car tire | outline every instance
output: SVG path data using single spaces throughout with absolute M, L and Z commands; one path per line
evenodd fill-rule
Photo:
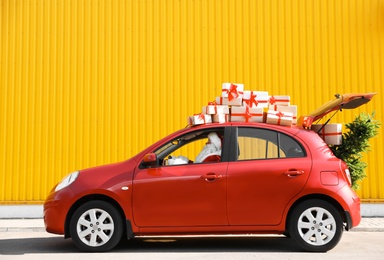
M 325 201 L 316 199 L 311 199 L 301 203 L 296 207 L 294 209 L 289 220 L 289 233 L 300 247 L 307 251 L 316 252 L 325 252 L 330 250 L 336 246 L 340 240 L 343 232 L 343 222 L 340 214 L 336 208 L 331 204 Z
M 70 232 L 73 242 L 81 251 L 94 252 L 101 252 L 108 251 L 115 247 L 118 244 L 122 237 L 123 231 L 123 220 L 117 209 L 109 203 L 99 200 L 88 202 L 80 206 L 74 213 L 70 221 Z

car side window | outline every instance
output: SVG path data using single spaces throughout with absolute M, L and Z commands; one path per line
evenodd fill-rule
M 162 146 L 155 151 L 157 157 L 160 165 L 177 165 L 195 163 L 204 163 L 221 162 L 221 156 L 223 143 L 224 129 L 222 128 L 197 131 L 181 136 Z
M 238 128 L 238 156 L 237 160 L 253 160 L 264 159 L 287 158 L 304 157 L 305 155 L 304 149 L 302 147 L 297 141 L 285 134 L 275 131 L 265 129 L 255 128 L 245 128 Z

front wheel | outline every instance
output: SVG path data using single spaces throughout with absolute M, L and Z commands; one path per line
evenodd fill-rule
M 297 243 L 301 247 L 307 251 L 320 252 L 325 252 L 330 250 L 336 246 L 341 238 L 343 230 L 343 222 L 339 213 L 335 207 L 329 203 L 325 201 L 314 199 L 305 201 L 298 205 L 293 211 L 289 220 L 289 232 L 291 236 Z
M 82 251 L 95 252 L 101 252 L 110 250 L 116 246 L 122 237 L 123 231 L 123 223 L 122 218 L 116 208 L 107 202 L 98 200 L 99 201 L 90 201 L 80 206 L 73 215 L 70 222 L 70 231 L 72 239 L 76 246 Z

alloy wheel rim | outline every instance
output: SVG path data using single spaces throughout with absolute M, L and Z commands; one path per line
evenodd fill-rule
M 325 209 L 320 207 L 313 207 L 304 211 L 299 217 L 297 226 L 299 233 L 301 237 L 306 243 L 317 246 L 321 246 L 326 244 L 332 240 L 336 233 L 336 229 L 337 225 L 335 219 L 331 213 Z
M 96 247 L 101 246 L 107 243 L 111 238 L 114 232 L 114 223 L 112 218 L 110 214 L 104 210 L 100 209 L 89 209 L 81 215 L 77 222 L 77 234 L 81 241 L 85 244 L 92 247 Z

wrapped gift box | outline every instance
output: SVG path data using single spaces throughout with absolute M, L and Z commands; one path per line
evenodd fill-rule
M 199 125 L 208 123 L 212 123 L 212 116 L 210 115 L 204 114 L 200 113 L 202 114 L 196 114 L 192 116 L 189 116 L 188 121 L 189 125 Z
M 267 114 L 266 123 L 279 125 L 290 126 L 292 125 L 293 118 L 293 114 L 289 112 L 285 112 L 269 110 Z
M 286 106 L 280 105 L 276 105 L 276 111 L 279 111 L 285 113 L 285 112 L 289 112 L 293 114 L 293 117 L 292 124 L 295 125 L 297 124 L 297 105 L 292 105 Z
M 256 107 L 252 108 L 247 106 L 242 106 L 240 107 L 232 107 L 231 110 L 231 114 L 230 118 L 231 122 L 263 122 L 263 108 Z
M 231 101 L 236 98 L 242 98 L 244 89 L 244 85 L 243 84 L 233 83 L 223 83 L 222 86 L 222 97 L 227 98 L 228 98 L 229 101 Z
M 269 99 L 269 110 L 272 110 L 277 111 L 277 105 L 289 106 L 290 104 L 290 96 L 270 96 Z
M 341 145 L 342 143 L 342 124 L 326 124 L 321 130 L 322 124 L 313 124 L 311 127 L 312 131 L 319 132 L 320 137 L 324 140 L 326 144 L 335 145 Z
M 243 102 L 250 107 L 268 107 L 269 98 L 268 93 L 269 92 L 261 91 L 244 91 L 243 98 Z
M 229 102 L 229 98 L 225 97 L 216 97 L 216 103 L 219 105 L 223 105 L 238 106 L 242 106 L 243 101 L 242 98 L 242 97 L 235 98 L 230 101 Z
M 214 102 L 210 102 L 207 106 L 203 106 L 202 109 L 202 113 L 204 114 L 208 114 L 212 115 L 217 114 L 229 114 L 229 109 L 228 105 L 218 105 Z
M 229 122 L 229 119 L 230 115 L 228 114 L 215 114 L 213 115 L 212 116 L 212 121 L 215 123 L 222 123 Z

